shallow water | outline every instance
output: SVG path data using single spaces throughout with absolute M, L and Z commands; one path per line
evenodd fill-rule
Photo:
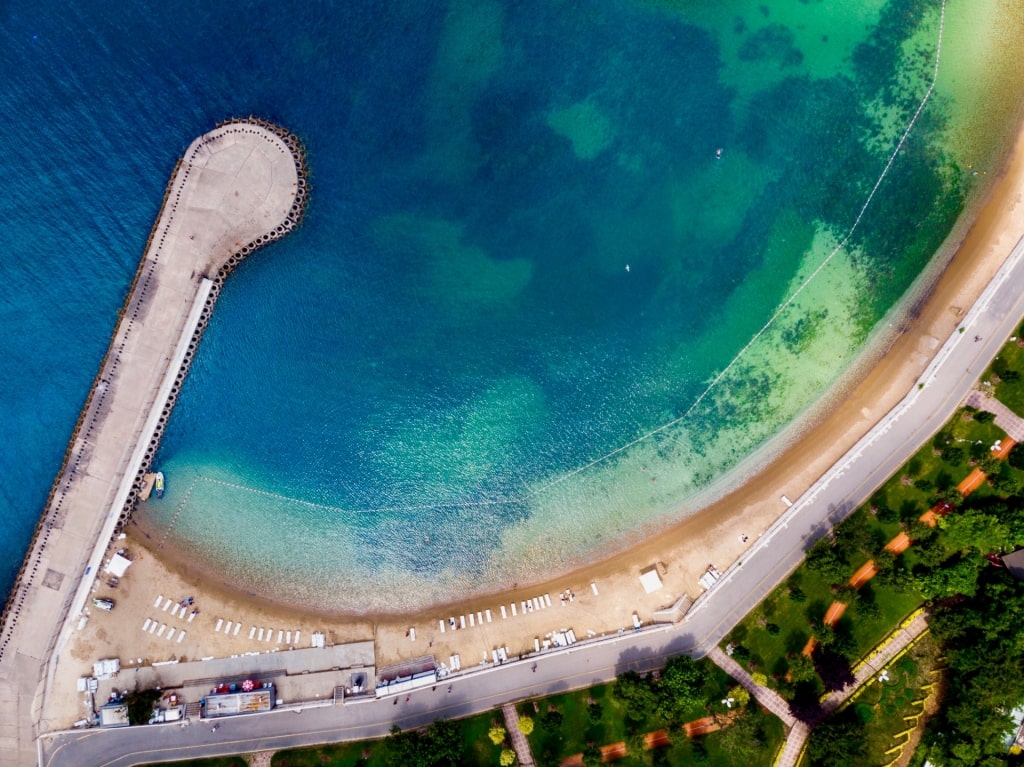
M 835 5 L 730 2 L 696 14 L 688 4 L 609 2 L 596 9 L 544 3 L 398 3 L 300 11 L 264 4 L 195 10 L 109 3 L 56 20 L 13 7 L 4 23 L 0 67 L 12 85 L 3 172 L 15 196 L 0 203 L 14 226 L 4 258 L 2 408 L 15 436 L 0 449 L 5 516 L 0 537 L 15 559 L 24 547 L 103 349 L 177 153 L 194 137 L 228 115 L 255 113 L 283 123 L 307 142 L 313 200 L 302 229 L 246 262 L 227 283 L 157 458 L 169 491 L 139 510 L 147 530 L 243 587 L 304 603 L 347 609 L 405 609 L 459 590 L 500 586 L 578 563 L 685 513 L 685 502 L 824 394 L 928 263 L 982 177 L 965 167 L 990 161 L 1005 143 L 1016 115 L 992 106 L 993 119 L 977 123 L 978 101 L 956 79 L 940 80 L 891 167 L 886 164 L 932 82 L 940 3 L 892 1 Z M 953 1 L 942 36 L 953 57 L 976 58 L 989 33 L 978 20 L 1006 32 L 1008 12 L 972 15 Z M 992 92 L 1021 94 L 1020 79 L 990 66 Z

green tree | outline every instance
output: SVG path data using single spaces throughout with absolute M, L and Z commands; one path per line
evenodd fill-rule
M 856 767 L 861 764 L 867 750 L 866 731 L 864 725 L 857 716 L 853 708 L 847 708 L 832 717 L 816 727 L 812 732 L 807 745 L 807 756 L 812 767 Z
M 1006 459 L 1008 464 L 1012 467 L 1019 470 L 1024 470 L 1024 443 L 1018 443 L 1011 449 Z
M 524 716 L 519 718 L 517 726 L 520 732 L 527 736 L 531 735 L 534 730 L 534 720 L 530 717 Z
M 960 513 L 940 518 L 939 526 L 945 533 L 944 543 L 949 550 L 965 552 L 973 550 L 983 554 L 1002 551 L 1009 546 L 1011 540 L 1009 527 L 997 517 L 973 510 L 965 510 Z
M 147 724 L 153 714 L 154 704 L 161 698 L 161 692 L 157 690 L 144 690 L 127 693 L 123 698 L 123 703 L 127 706 L 128 719 L 131 725 Z
M 829 540 L 827 538 L 818 541 L 808 550 L 806 560 L 807 567 L 811 570 L 818 573 L 831 582 L 840 582 L 844 580 L 849 566 L 839 555 Z
M 817 675 L 813 662 L 810 658 L 800 653 L 793 656 L 789 661 L 789 673 L 791 680 L 795 683 L 806 681 L 810 681 L 816 679 Z
M 671 721 L 686 713 L 690 709 L 704 702 L 703 687 L 706 680 L 706 671 L 705 666 L 695 661 L 689 655 L 678 655 L 669 659 L 662 673 L 657 687 L 658 697 L 658 713 L 662 718 Z
M 995 421 L 995 414 L 985 410 L 981 410 L 973 414 L 973 419 L 978 423 L 989 423 Z
M 743 687 L 739 685 L 736 685 L 729 690 L 727 696 L 735 701 L 735 705 L 740 708 L 744 708 L 750 703 L 750 693 Z
M 549 733 L 557 732 L 561 727 L 563 720 L 563 715 L 558 709 L 551 708 L 542 715 L 540 723 L 543 730 Z M 627 719 L 628 717 L 628 708 L 627 710 Z
M 437 720 L 425 729 L 417 731 L 403 731 L 396 725 L 392 727 L 390 734 L 385 740 L 387 755 L 386 760 L 389 767 L 454 767 L 461 762 L 463 745 L 461 729 L 452 722 L 445 720 Z
M 764 763 L 765 757 L 763 750 L 767 742 L 763 721 L 764 717 L 756 710 L 747 709 L 734 719 L 731 725 L 725 728 L 717 736 L 719 748 L 729 757 L 728 762 L 734 765 L 751 765 Z
M 636 724 L 644 722 L 651 718 L 658 706 L 659 700 L 657 695 L 648 678 L 642 677 L 635 672 L 630 671 L 618 676 L 612 693 L 626 703 L 625 717 L 627 721 Z
M 603 759 L 600 749 L 593 743 L 588 743 L 582 754 L 584 767 L 599 767 L 602 763 Z
M 498 725 L 493 725 L 488 732 L 488 737 L 495 746 L 501 745 L 505 740 L 507 733 L 506 729 L 502 726 Z
M 984 560 L 980 557 L 966 557 L 961 559 L 952 559 L 939 568 L 925 570 L 915 577 L 915 585 L 926 598 L 943 598 L 958 595 L 972 596 L 975 592 L 979 568 L 984 565 Z

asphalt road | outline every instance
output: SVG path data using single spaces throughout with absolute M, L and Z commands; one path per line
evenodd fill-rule
M 213 756 L 382 736 L 394 723 L 405 729 L 426 724 L 437 718 L 455 718 L 491 709 L 505 702 L 566 691 L 609 680 L 628 669 L 646 670 L 661 665 L 666 657 L 683 651 L 701 657 L 800 563 L 806 548 L 862 502 L 943 425 L 1024 315 L 1024 239 L 960 325 L 965 329 L 947 340 L 914 389 L 838 463 L 807 491 L 693 607 L 681 623 L 622 635 L 539 657 L 470 673 L 448 682 L 404 696 L 222 720 L 216 730 L 203 723 L 61 733 L 41 740 L 40 763 L 46 767 L 120 767 L 147 762 Z

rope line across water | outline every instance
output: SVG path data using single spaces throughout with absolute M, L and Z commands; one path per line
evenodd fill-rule
M 191 485 L 186 497 L 190 496 L 196 483 L 201 481 L 314 508 L 351 514 L 358 513 L 381 513 L 419 511 L 452 508 L 490 507 L 520 503 L 544 493 L 568 480 L 681 423 L 715 390 L 729 372 L 734 368 L 757 341 L 762 337 L 847 244 L 859 226 L 866 212 L 908 138 L 935 89 L 939 73 L 945 17 L 946 0 L 941 1 L 937 40 L 931 80 L 911 119 L 896 144 L 879 176 L 846 234 L 830 253 L 778 308 L 733 358 L 710 382 L 681 415 L 590 461 L 534 489 L 517 496 L 487 500 L 405 505 L 358 509 L 348 509 L 309 501 L 200 475 Z M 181 509 L 173 516 L 176 521 Z

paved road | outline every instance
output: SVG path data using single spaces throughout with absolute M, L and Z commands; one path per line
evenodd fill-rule
M 458 717 L 494 708 L 508 701 L 554 693 L 606 681 L 628 669 L 646 670 L 661 664 L 670 655 L 685 652 L 702 657 L 802 560 L 804 550 L 858 505 L 943 425 L 1024 315 L 1024 243 L 1022 239 L 961 325 L 965 330 L 950 337 L 909 394 L 839 462 L 814 484 L 692 608 L 680 624 L 634 633 L 539 658 L 537 672 L 531 672 L 532 660 L 469 674 L 453 682 L 451 694 L 446 685 L 413 693 L 408 703 L 404 697 L 307 710 L 298 714 L 287 711 L 223 721 L 215 733 L 202 724 L 66 733 L 42 740 L 41 764 L 50 767 L 119 767 L 145 762 L 283 748 L 332 741 L 382 736 L 395 723 L 404 728 L 426 724 L 440 717 Z

